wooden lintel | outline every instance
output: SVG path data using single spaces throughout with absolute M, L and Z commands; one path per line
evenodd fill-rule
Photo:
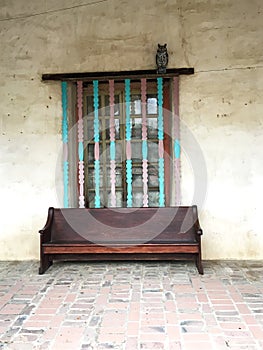
M 130 71 L 108 72 L 89 72 L 67 73 L 60 73 L 42 74 L 42 80 L 45 81 L 89 81 L 96 80 L 105 81 L 111 79 L 118 80 L 122 80 L 127 78 L 136 79 L 146 78 L 149 79 L 155 79 L 159 77 L 168 78 L 180 75 L 187 75 L 194 74 L 194 68 L 175 68 L 171 69 L 167 69 L 166 73 L 159 75 L 156 70 L 140 70 Z

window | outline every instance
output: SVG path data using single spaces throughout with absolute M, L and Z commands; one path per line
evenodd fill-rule
M 170 69 L 160 77 L 155 71 L 147 71 L 144 75 L 142 71 L 113 73 L 92 73 L 42 75 L 43 80 L 62 80 L 63 137 L 64 201 L 64 207 L 142 207 L 167 206 L 180 204 L 180 165 L 179 112 L 179 74 L 193 74 L 193 68 Z M 70 136 L 70 128 L 76 124 L 75 130 Z

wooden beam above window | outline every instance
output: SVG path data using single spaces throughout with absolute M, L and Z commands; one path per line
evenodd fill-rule
M 117 80 L 122 80 L 127 78 L 138 79 L 144 78 L 151 79 L 156 79 L 157 77 L 168 78 L 180 75 L 189 75 L 194 74 L 194 68 L 175 68 L 171 69 L 167 69 L 165 74 L 160 74 L 157 73 L 156 69 L 152 70 L 140 70 L 130 71 L 108 72 L 89 72 L 67 73 L 60 73 L 42 74 L 42 80 L 45 81 L 87 81 L 100 80 L 100 81 L 112 79 Z

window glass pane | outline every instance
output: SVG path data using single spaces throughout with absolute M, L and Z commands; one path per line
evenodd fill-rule
M 131 122 L 132 126 L 132 138 L 139 139 L 143 138 L 142 137 L 142 119 L 140 118 L 132 118 Z
M 118 163 L 122 162 L 122 160 L 123 156 L 122 158 L 123 153 L 122 144 L 120 142 L 116 142 L 118 143 L 115 143 L 115 161 Z
M 89 168 L 88 173 L 88 188 L 94 188 L 95 186 L 94 171 L 94 169 L 93 168 Z
M 116 168 L 115 174 L 116 174 L 115 186 L 118 187 L 122 187 L 122 168 Z
M 88 144 L 87 148 L 88 150 L 88 164 L 90 164 L 94 162 L 94 144 Z
M 135 187 L 142 187 L 142 168 L 140 167 L 133 167 L 132 170 L 132 186 Z
M 86 129 L 87 131 L 87 138 L 89 141 L 93 139 L 94 135 L 94 123 L 93 119 L 87 119 Z
M 120 120 L 115 118 L 115 139 L 120 139 Z
M 105 187 L 106 183 L 105 185 L 106 180 L 108 177 L 107 175 L 107 178 L 103 172 L 103 168 L 101 166 L 100 173 L 100 184 L 99 182 L 100 188 L 101 188 Z M 94 178 L 94 182 L 95 184 L 95 180 Z
M 106 185 L 109 189 L 111 185 L 110 169 L 108 166 L 105 170 L 104 168 L 104 180 L 106 177 Z M 106 171 L 106 175 L 105 173 Z
M 152 95 L 150 93 L 147 97 L 147 114 L 155 114 L 159 113 L 157 111 L 157 99 L 156 95 Z
M 141 113 L 141 96 L 136 94 L 132 94 L 131 97 L 130 109 L 130 113 L 133 115 L 140 115 Z
M 122 202 L 123 195 L 122 191 L 116 191 L 116 206 L 118 207 L 122 207 L 123 205 L 123 200 Z
M 148 140 L 147 144 L 148 142 L 148 161 L 151 162 L 157 162 L 158 160 L 159 153 L 158 150 L 158 143 L 156 142 L 149 142 Z
M 159 192 L 155 191 L 150 191 L 148 195 L 149 202 L 149 206 L 158 207 L 159 205 Z
M 102 156 L 101 162 L 102 161 L 106 161 L 106 164 L 109 164 L 110 162 L 110 145 L 108 142 L 106 145 L 106 148 L 101 156 Z M 105 170 L 106 172 L 106 169 Z
M 143 205 L 143 194 L 140 192 L 134 192 L 133 194 L 132 203 L 133 207 L 142 207 Z
M 93 208 L 95 207 L 95 192 L 93 191 L 89 191 L 88 194 L 88 207 Z
M 86 114 L 90 114 L 93 113 L 94 109 L 93 102 L 93 96 L 88 96 L 86 97 L 86 101 L 87 107 Z
M 105 119 L 105 138 L 106 140 L 110 140 L 110 121 L 109 119 Z
M 147 118 L 147 127 L 148 139 L 157 139 L 158 137 L 158 123 L 157 118 Z
M 148 170 L 148 183 L 149 187 L 157 187 L 159 186 L 158 171 L 158 166 L 157 164 L 155 165 L 149 165 Z
M 131 146 L 132 150 L 132 159 L 133 163 L 141 163 L 142 161 L 142 146 L 141 142 L 132 142 Z

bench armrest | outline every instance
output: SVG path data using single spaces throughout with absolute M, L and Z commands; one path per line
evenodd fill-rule
M 201 235 L 200 236 L 203 234 L 203 230 L 200 228 L 196 231 L 197 235 Z
M 193 205 L 193 209 L 194 223 L 195 230 L 197 235 L 200 236 L 203 234 L 203 230 L 201 229 L 198 217 L 197 206 L 195 205 Z
M 52 207 L 51 206 L 48 210 L 48 215 L 47 220 L 45 225 L 39 232 L 41 236 L 41 243 L 46 242 L 51 240 L 51 228 L 53 220 L 54 212 L 54 208 Z

